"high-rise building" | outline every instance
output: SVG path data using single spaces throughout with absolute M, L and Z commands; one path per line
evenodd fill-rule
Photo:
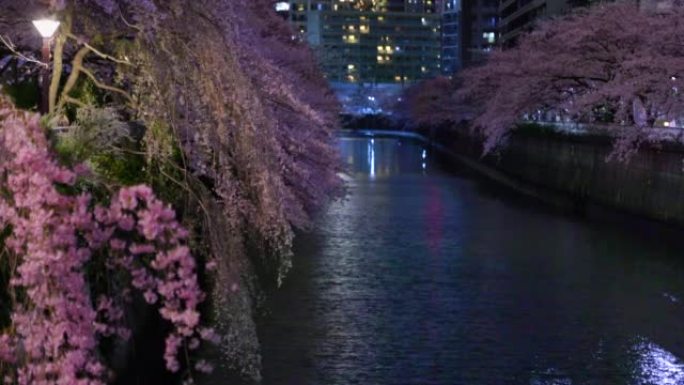
M 535 23 L 542 19 L 564 14 L 570 12 L 573 8 L 591 6 L 603 2 L 609 2 L 613 0 L 502 0 L 499 7 L 500 15 L 500 39 L 501 43 L 504 48 L 513 46 L 520 35 L 534 28 Z M 673 5 L 672 0 L 632 0 L 642 8 L 652 10 L 667 9 Z
M 443 75 L 450 76 L 462 68 L 462 40 L 461 42 L 462 33 L 461 29 L 462 23 L 461 16 L 462 18 L 461 0 L 437 0 L 437 11 L 441 17 L 441 71 Z
M 319 57 L 326 75 L 332 82 L 365 83 L 405 83 L 435 76 L 440 73 L 440 18 L 434 0 L 331 0 L 324 1 L 303 0 L 291 1 L 290 20 L 293 26 L 311 45 Z
M 462 5 L 462 60 L 464 66 L 470 66 L 482 63 L 486 58 L 489 53 L 498 42 L 498 32 L 499 18 L 498 11 L 499 0 L 463 0 Z
M 500 22 L 500 38 L 501 44 L 505 47 L 513 45 L 520 34 L 531 29 L 538 18 L 561 14 L 568 11 L 574 5 L 572 0 L 502 0 L 499 9 L 501 19 Z

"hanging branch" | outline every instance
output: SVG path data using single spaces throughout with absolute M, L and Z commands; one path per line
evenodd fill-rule
M 37 59 L 29 57 L 20 52 L 16 49 L 16 45 L 8 38 L 0 34 L 0 43 L 6 47 L 13 55 L 27 62 L 37 64 L 43 67 L 48 67 L 48 64 L 41 61 Z

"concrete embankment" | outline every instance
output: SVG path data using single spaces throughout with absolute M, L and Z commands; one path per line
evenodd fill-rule
M 594 206 L 605 207 L 651 219 L 680 225 L 684 225 L 684 145 L 645 146 L 626 162 L 608 159 L 612 149 L 611 139 L 603 135 L 577 135 L 561 133 L 538 128 L 518 130 L 511 136 L 505 145 L 483 158 L 481 142 L 463 131 L 450 129 L 419 130 L 420 136 L 448 155 L 452 159 L 466 165 L 482 174 L 528 195 L 578 210 Z
M 512 135 L 506 144 L 495 153 L 482 157 L 482 145 L 471 136 L 451 130 L 434 131 L 432 140 L 463 160 L 481 168 L 493 177 L 541 198 L 566 201 L 580 209 L 592 204 L 598 204 L 652 219 L 684 225 L 684 149 L 681 145 L 645 146 L 626 162 L 609 159 L 612 149 L 611 139 L 601 135 L 572 135 L 554 132 L 549 129 L 520 130 Z

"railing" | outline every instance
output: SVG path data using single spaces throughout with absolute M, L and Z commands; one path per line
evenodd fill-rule
M 626 126 L 591 123 L 593 124 L 570 122 L 542 121 L 537 120 L 521 120 L 520 123 L 527 124 L 535 124 L 551 128 L 557 132 L 567 133 L 575 135 L 596 135 L 611 136 L 622 131 L 630 130 L 630 126 Z M 641 131 L 647 134 L 647 139 L 661 141 L 674 141 L 681 142 L 684 137 L 684 127 L 672 126 L 670 127 L 653 127 L 645 128 Z

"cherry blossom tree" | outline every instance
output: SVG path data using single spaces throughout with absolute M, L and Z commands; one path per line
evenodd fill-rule
M 459 101 L 473 107 L 477 113 L 472 125 L 485 136 L 485 151 L 489 151 L 501 142 L 524 116 L 540 112 L 551 112 L 577 122 L 607 125 L 616 139 L 615 153 L 620 157 L 629 156 L 643 141 L 657 139 L 654 129 L 663 120 L 668 121 L 681 117 L 684 112 L 684 102 L 681 91 L 684 81 L 684 47 L 679 38 L 684 32 L 684 10 L 680 4 L 657 12 L 641 9 L 632 2 L 617 2 L 580 10 L 565 17 L 540 23 L 537 29 L 521 37 L 516 48 L 493 52 L 486 65 L 466 70 L 462 74 L 462 88 L 455 91 Z
M 457 124 L 472 117 L 472 112 L 468 105 L 459 102 L 455 95 L 456 84 L 454 80 L 444 77 L 437 77 L 437 78 L 425 80 L 410 87 L 402 93 L 401 100 L 394 108 L 399 118 L 406 121 L 410 124 L 421 126 L 439 126 L 447 124 Z
M 20 44 L 12 55 L 34 56 L 41 40 L 32 32 L 30 8 L 50 9 L 63 23 L 54 41 L 49 115 L 42 119 L 48 126 L 58 119 L 78 127 L 80 115 L 117 117 L 104 127 L 143 126 L 142 138 L 130 154 L 143 157 L 143 165 L 135 170 L 136 179 L 147 183 L 179 212 L 177 221 L 191 232 L 174 238 L 178 244 L 156 247 L 186 275 L 192 266 L 180 264 L 190 252 L 216 268 L 207 279 L 207 317 L 213 320 L 221 339 L 222 363 L 258 380 L 260 368 L 254 318 L 260 291 L 279 285 L 289 268 L 294 229 L 308 227 L 316 210 L 341 191 L 332 131 L 337 125 L 338 107 L 307 46 L 295 40 L 287 24 L 274 13 L 271 1 L 225 0 L 26 0 L 0 0 L 18 13 L 13 23 L 0 23 L 0 35 Z M 140 273 L 140 266 L 131 266 L 128 253 L 120 256 L 122 242 L 147 244 L 134 232 L 129 232 L 106 248 L 106 254 L 117 257 L 118 268 L 136 275 L 131 282 L 149 302 L 163 303 L 165 289 L 155 286 Z M 165 365 L 172 370 L 183 364 L 173 360 L 178 349 L 197 345 L 196 327 L 190 335 L 187 326 L 180 326 L 166 341 Z M 148 212 L 150 203 L 157 209 L 161 200 L 137 196 L 142 190 L 128 191 L 127 181 L 111 179 L 108 172 L 93 176 L 90 183 L 104 183 L 109 190 L 132 193 L 141 211 Z M 197 327 L 195 313 L 180 311 L 183 315 L 165 311 L 161 317 L 175 325 L 178 321 Z M 97 200 L 88 206 L 104 205 L 105 211 L 135 218 L 134 227 L 143 226 L 136 210 L 130 212 Z M 123 230 L 106 215 L 94 215 L 94 224 L 119 234 Z M 149 277 L 161 274 L 151 253 L 148 257 Z M 102 138 L 110 135 L 88 134 L 75 137 Z M 96 314 L 100 305 L 91 303 Z M 207 369 L 204 361 L 196 369 Z M 163 209 L 160 219 L 169 218 Z
M 59 165 L 51 155 L 47 140 L 38 123 L 38 117 L 17 111 L 0 98 L 0 183 L 3 192 L 0 201 L 0 226 L 4 233 L 4 257 L 12 265 L 10 287 L 0 288 L 10 292 L 12 314 L 10 329 L 0 334 L 0 373 L 5 384 L 105 384 L 111 376 L 99 349 L 101 341 L 108 338 L 129 338 L 131 330 L 122 312 L 132 300 L 131 290 L 138 290 L 148 304 L 158 304 L 161 317 L 174 325 L 167 339 L 164 358 L 169 371 L 180 370 L 178 358 L 181 348 L 197 349 L 200 339 L 213 339 L 211 332 L 200 328 L 199 304 L 205 299 L 196 275 L 196 263 L 187 246 L 188 232 L 177 222 L 175 211 L 158 200 L 148 186 L 123 187 L 106 206 L 94 203 L 91 194 L 79 191 L 75 182 L 88 171 L 81 166 L 73 170 Z M 206 370 L 206 364 L 198 361 L 198 370 Z M 4 371 L 3 363 L 17 365 Z M 97 280 L 106 280 L 106 286 L 97 285 Z

